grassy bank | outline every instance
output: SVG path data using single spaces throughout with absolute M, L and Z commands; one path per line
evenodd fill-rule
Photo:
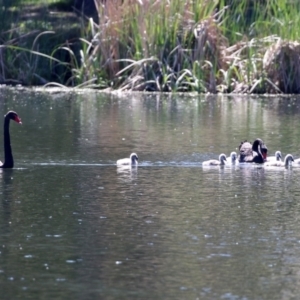
M 164 0 L 116 0 L 96 2 L 97 22 L 71 12 L 59 10 L 63 2 L 33 4 L 29 2 L 21 5 L 17 1 L 14 7 L 10 6 L 5 12 L 6 16 L 1 34 L 2 44 L 0 55 L 0 82 L 19 83 L 27 85 L 56 83 L 71 86 L 118 89 L 123 90 L 214 93 L 300 93 L 300 44 L 295 42 L 299 37 L 300 1 L 268 0 L 245 0 L 241 1 L 225 0 L 214 1 L 200 0 L 189 1 L 175 0 L 170 1 Z

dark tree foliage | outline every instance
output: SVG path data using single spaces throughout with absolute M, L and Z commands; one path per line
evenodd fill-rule
M 94 0 L 74 0 L 74 4 L 73 4 L 76 10 L 81 12 L 85 15 L 89 17 L 91 17 L 97 14 L 95 5 Z

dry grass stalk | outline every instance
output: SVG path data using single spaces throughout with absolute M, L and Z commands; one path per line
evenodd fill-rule
M 253 39 L 248 42 L 245 38 L 241 41 L 227 48 L 223 53 L 226 57 L 225 60 L 228 66 L 227 70 L 222 70 L 224 80 L 225 79 L 222 92 L 243 93 L 266 93 L 266 83 L 274 88 L 274 84 L 269 84 L 270 80 L 266 80 L 263 68 L 263 62 L 262 62 L 266 47 L 278 40 L 278 36 L 270 36 L 260 39 Z M 224 87 L 227 86 L 227 89 Z M 277 88 L 276 92 L 278 92 Z
M 266 52 L 264 56 L 263 63 L 264 71 L 266 72 L 266 76 L 281 92 L 286 93 L 300 93 L 300 43 L 293 41 L 286 41 L 278 40 L 278 42 L 270 46 Z M 273 93 L 278 92 L 273 85 L 269 85 L 266 92 Z
M 171 86 L 176 80 L 184 68 L 188 67 L 192 68 L 194 62 L 198 60 L 203 67 L 204 76 L 208 91 L 215 92 L 218 80 L 215 76 L 215 70 L 225 66 L 221 53 L 227 46 L 227 42 L 216 25 L 213 16 L 197 23 L 193 20 L 193 1 L 185 1 L 184 11 L 178 13 L 174 17 L 174 6 L 167 0 L 156 1 L 146 0 L 115 1 L 97 2 L 99 14 L 99 30 L 97 38 L 99 42 L 93 52 L 93 56 L 101 55 L 102 59 L 100 64 L 106 67 L 111 79 L 120 73 L 122 61 L 137 58 L 137 51 L 141 51 L 140 59 L 154 56 L 158 57 L 141 64 L 135 64 L 132 72 L 125 75 L 129 76 L 121 88 L 129 87 L 136 90 L 136 86 L 150 90 L 172 90 Z M 157 45 L 151 26 L 156 26 L 166 33 L 165 45 Z M 174 25 L 169 22 L 179 22 L 179 26 L 175 27 L 177 39 L 175 43 L 169 40 L 167 32 Z M 151 20 L 158 21 L 152 16 L 156 16 L 163 12 L 162 18 L 166 21 L 159 25 L 151 23 Z M 146 84 L 140 84 L 143 77 Z M 124 32 L 128 36 L 124 40 Z M 138 48 L 137 41 L 141 44 Z M 213 62 L 207 65 L 207 61 Z M 164 28 L 159 26 L 169 26 Z
M 203 67 L 202 69 L 204 73 L 203 76 L 205 83 L 208 92 L 215 93 L 217 84 L 220 84 L 222 80 L 221 78 L 216 78 L 215 74 L 217 73 L 216 70 L 227 70 L 226 55 L 225 57 L 224 52 L 228 46 L 228 42 L 222 34 L 215 21 L 214 15 L 198 23 L 194 28 L 193 32 L 192 53 L 192 58 L 193 62 L 198 60 Z M 210 62 L 209 64 L 205 62 Z
M 98 43 L 93 52 L 93 57 L 100 57 L 100 68 L 105 70 L 111 80 L 123 82 L 119 88 L 123 89 L 157 91 L 186 90 L 197 87 L 203 92 L 234 92 L 238 93 L 255 92 L 263 92 L 267 85 L 269 93 L 280 90 L 286 92 L 299 92 L 300 85 L 297 81 L 300 76 L 300 70 L 295 66 L 299 65 L 299 52 L 300 46 L 294 43 L 280 44 L 273 45 L 265 54 L 265 48 L 268 44 L 277 38 L 271 37 L 260 39 L 244 40 L 230 47 L 227 40 L 223 35 L 218 24 L 220 12 L 207 15 L 198 14 L 199 20 L 195 20 L 193 1 L 184 1 L 184 10 L 174 14 L 174 7 L 169 0 L 120 0 L 104 1 L 97 0 L 100 24 L 97 35 Z M 165 35 L 165 44 L 157 43 L 153 28 L 159 28 Z M 210 1 L 203 1 L 201 12 L 205 10 Z M 163 12 L 162 19 L 152 17 Z M 263 70 L 267 73 L 267 80 L 263 80 Z M 173 22 L 177 22 L 178 26 L 172 26 Z M 152 23 L 163 20 L 161 24 Z M 262 60 L 264 53 L 264 65 Z M 118 78 L 123 75 L 123 79 Z

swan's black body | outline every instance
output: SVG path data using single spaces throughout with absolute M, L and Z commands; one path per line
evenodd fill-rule
M 262 140 L 258 138 L 259 139 L 256 139 L 252 145 L 250 142 L 245 141 L 240 144 L 239 149 L 239 155 L 238 159 L 240 163 L 246 162 L 248 163 L 252 163 L 252 162 L 261 164 L 265 162 L 267 158 L 267 152 L 268 150 L 266 146 Z
M 12 111 L 10 111 L 5 115 L 4 122 L 4 156 L 5 154 L 4 162 L 1 166 L 0 164 L 0 168 L 13 168 L 14 166 L 14 162 L 13 158 L 11 145 L 10 140 L 10 135 L 9 130 L 10 120 L 14 120 L 16 122 L 21 124 L 21 120 L 16 112 Z

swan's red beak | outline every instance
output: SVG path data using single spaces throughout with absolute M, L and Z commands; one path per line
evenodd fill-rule
M 19 116 L 15 116 L 14 119 L 14 121 L 20 124 L 22 124 L 21 119 Z
M 263 152 L 262 155 L 265 161 L 267 158 L 267 152 Z

